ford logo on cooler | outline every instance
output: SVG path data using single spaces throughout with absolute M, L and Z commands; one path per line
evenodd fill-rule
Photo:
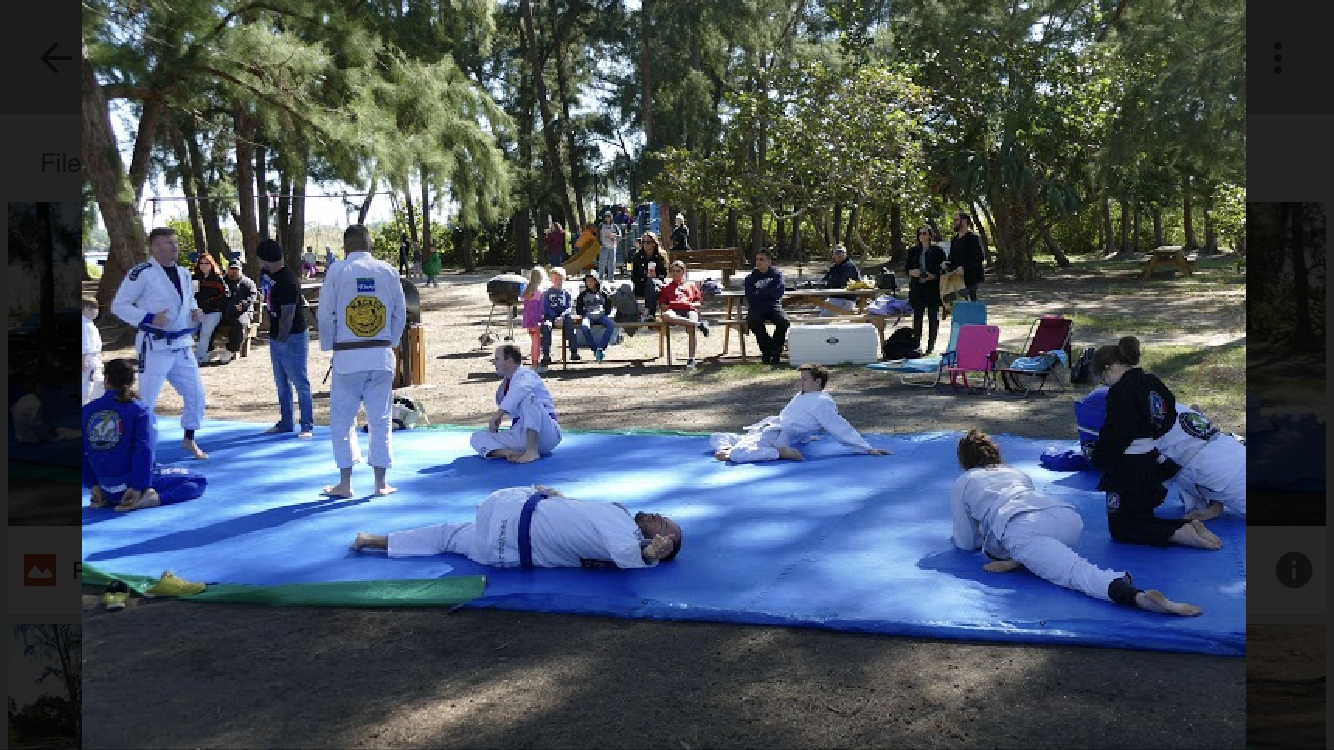
M 833 345 L 839 344 L 839 339 L 835 337 L 831 337 L 826 339 L 826 343 Z

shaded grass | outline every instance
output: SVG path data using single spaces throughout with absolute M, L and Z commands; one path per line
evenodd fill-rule
M 1246 383 L 1246 347 L 1243 341 L 1218 347 L 1173 345 L 1156 345 L 1144 348 L 1142 363 L 1144 369 L 1157 375 L 1170 387 L 1180 402 L 1188 404 L 1198 404 L 1203 412 L 1215 421 L 1236 424 L 1243 424 Z

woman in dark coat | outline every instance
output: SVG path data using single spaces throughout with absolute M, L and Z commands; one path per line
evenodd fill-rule
M 913 331 L 919 347 L 921 343 L 923 314 L 927 314 L 929 325 L 926 353 L 933 353 L 939 326 L 939 311 L 942 304 L 940 292 L 940 281 L 941 265 L 946 258 L 944 249 L 932 242 L 933 232 L 929 226 L 921 226 L 917 233 L 918 244 L 909 250 L 906 267 L 909 278 L 909 302 L 913 310 Z

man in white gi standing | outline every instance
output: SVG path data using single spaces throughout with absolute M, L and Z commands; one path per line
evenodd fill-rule
M 368 460 L 374 471 L 375 495 L 380 496 L 397 491 L 386 482 L 387 469 L 392 465 L 391 434 L 392 387 L 396 361 L 395 351 L 406 326 L 406 300 L 398 274 L 392 266 L 371 256 L 370 231 L 363 225 L 351 225 L 344 233 L 344 258 L 327 272 L 321 288 L 318 307 L 320 347 L 324 351 L 332 351 L 332 383 L 330 391 L 330 422 L 335 460 L 340 472 L 340 484 L 324 488 L 324 495 L 343 498 L 353 497 L 352 467 L 361 460 L 359 443 L 354 433 L 355 419 L 361 404 L 366 407 L 370 443 Z
M 203 318 L 203 313 L 196 304 L 189 270 L 178 266 L 179 245 L 174 229 L 158 227 L 152 230 L 148 237 L 150 260 L 130 269 L 114 297 L 111 308 L 113 314 L 138 330 L 136 337 L 136 350 L 140 374 L 139 397 L 152 411 L 165 381 L 169 382 L 184 401 L 181 424 L 185 432 L 182 447 L 199 460 L 209 457 L 197 445 L 194 434 L 201 424 L 205 408 L 205 397 L 198 365 L 193 355 L 194 341 L 193 336 Z
M 562 438 L 552 397 L 538 374 L 522 364 L 522 354 L 516 345 L 506 344 L 496 348 L 493 358 L 493 364 L 502 381 L 496 392 L 497 409 L 486 430 L 473 433 L 470 440 L 472 448 L 485 458 L 504 458 L 514 463 L 527 463 L 538 459 L 542 454 L 551 452 L 560 442 Z M 510 429 L 501 432 L 500 427 L 506 415 L 511 419 Z
M 492 493 L 479 505 L 473 521 L 459 524 L 440 524 L 384 535 L 359 533 L 351 546 L 356 551 L 371 549 L 387 550 L 390 557 L 424 556 L 448 553 L 461 554 L 478 563 L 498 567 L 596 567 L 645 568 L 674 559 L 681 547 L 682 530 L 675 522 L 658 514 L 639 512 L 633 514 L 617 503 L 604 503 L 568 498 L 555 489 L 539 485 L 507 488 Z
M 756 424 L 748 426 L 746 434 L 714 433 L 709 438 L 717 460 L 741 463 L 771 461 L 780 459 L 801 461 L 805 458 L 795 446 L 822 432 L 827 432 L 841 443 L 871 455 L 888 455 L 891 451 L 871 447 L 840 414 L 833 399 L 823 391 L 828 379 L 828 371 L 820 365 L 804 364 L 799 369 L 801 392 L 794 397 L 778 416 L 768 417 Z

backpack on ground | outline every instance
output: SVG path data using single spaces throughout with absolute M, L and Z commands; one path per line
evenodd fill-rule
M 902 327 L 895 330 L 882 344 L 882 356 L 884 360 L 916 359 L 921 357 L 922 353 L 919 348 L 920 342 L 913 329 L 909 327 Z
M 1092 365 L 1095 352 L 1095 347 L 1086 347 L 1076 359 L 1070 370 L 1070 379 L 1072 384 L 1086 384 L 1092 381 Z

